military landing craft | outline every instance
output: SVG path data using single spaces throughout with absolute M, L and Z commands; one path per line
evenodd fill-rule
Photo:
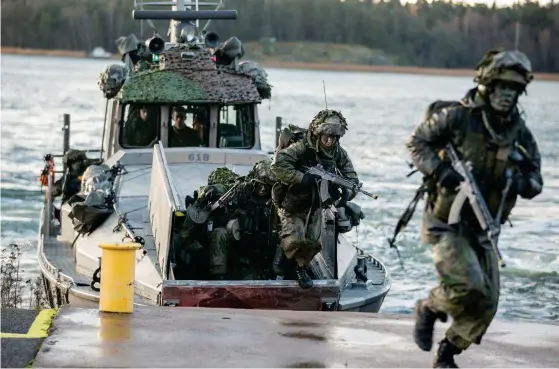
M 185 198 L 207 182 L 209 174 L 217 168 L 226 167 L 240 175 L 246 175 L 256 162 L 270 157 L 271 153 L 261 150 L 258 107 L 262 100 L 272 97 L 266 72 L 254 62 L 240 60 L 244 53 L 244 45 L 235 36 L 221 43 L 216 33 L 205 31 L 211 19 L 236 19 L 236 10 L 220 10 L 221 3 L 213 4 L 176 0 L 172 2 L 137 3 L 132 15 L 136 20 L 170 19 L 170 42 L 165 42 L 157 33 L 143 43 L 133 35 L 116 40 L 124 64 L 111 64 L 100 74 L 99 85 L 106 100 L 106 111 L 100 153 L 101 165 L 90 166 L 82 174 L 80 191 L 62 205 L 58 214 L 52 194 L 55 179 L 52 171 L 53 155 L 49 157 L 44 183 L 48 188 L 41 217 L 38 253 L 39 264 L 50 305 L 94 303 L 99 300 L 100 243 L 136 242 L 143 246 L 136 254 L 135 297 L 137 303 L 170 306 L 303 310 L 335 310 L 365 312 L 378 312 L 391 286 L 387 270 L 379 260 L 353 246 L 337 229 L 336 208 L 325 209 L 321 239 L 323 250 L 313 260 L 310 270 L 315 285 L 309 290 L 301 289 L 296 280 L 271 278 L 210 281 L 204 278 L 203 262 L 195 259 L 188 246 L 181 244 L 178 234 L 186 213 Z M 169 147 L 173 113 L 176 106 L 191 123 L 200 143 L 189 147 Z M 64 152 L 69 153 L 69 121 L 65 121 Z M 276 245 L 269 245 L 269 252 L 273 259 Z M 207 20 L 206 27 L 200 27 L 199 20 Z M 161 10 L 161 6 L 170 6 L 172 10 Z M 203 6 L 218 7 L 202 11 Z M 62 173 L 68 173 L 73 169 L 68 167 Z

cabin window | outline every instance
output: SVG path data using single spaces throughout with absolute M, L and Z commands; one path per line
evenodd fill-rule
M 241 148 L 252 148 L 254 145 L 255 118 L 254 111 L 254 106 L 251 104 L 244 104 L 240 105 L 224 106 L 220 109 L 219 119 L 218 147 Z
M 171 107 L 170 112 L 169 126 L 168 147 L 208 147 L 209 141 L 209 123 L 210 111 L 209 106 L 193 105 L 176 105 Z
M 123 125 L 120 134 L 120 145 L 125 148 L 130 148 L 151 147 L 159 141 L 160 133 L 160 109 L 158 105 L 138 104 L 132 104 L 124 106 L 122 119 Z

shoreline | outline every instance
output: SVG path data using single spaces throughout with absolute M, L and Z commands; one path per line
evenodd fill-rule
M 265 68 L 311 70 L 370 73 L 388 73 L 405 74 L 428 75 L 451 76 L 469 76 L 474 77 L 474 71 L 470 69 L 429 68 L 425 67 L 401 66 L 377 65 L 338 64 L 324 63 L 291 62 L 271 60 L 255 61 Z M 64 57 L 77 58 L 89 58 L 88 53 L 80 51 L 59 50 L 34 49 L 0 46 L 0 54 L 40 56 Z M 559 73 L 534 73 L 535 80 L 540 81 L 554 81 L 559 82 Z M 120 56 L 114 54 L 107 58 L 97 58 L 101 60 L 120 60 Z

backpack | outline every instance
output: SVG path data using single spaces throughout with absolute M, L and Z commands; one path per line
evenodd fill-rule
M 307 129 L 303 128 L 290 124 L 284 128 L 280 134 L 276 148 L 276 152 L 280 150 L 288 147 L 292 144 L 299 141 L 304 140 Z
M 442 110 L 443 108 L 447 108 L 455 106 L 462 105 L 460 101 L 452 100 L 437 100 L 429 104 L 429 105 L 426 110 L 424 119 L 426 120 L 432 115 Z
M 290 124 L 282 130 L 280 134 L 274 156 L 274 162 L 277 152 L 288 147 L 294 143 L 304 140 L 306 136 L 307 129 L 303 128 Z M 272 190 L 272 198 L 274 205 L 278 208 L 282 208 L 281 204 L 285 198 L 289 189 L 289 185 L 283 184 L 279 180 L 274 183 Z

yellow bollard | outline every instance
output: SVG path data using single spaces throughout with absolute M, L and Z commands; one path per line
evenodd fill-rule
M 102 250 L 101 265 L 100 288 L 100 297 L 99 310 L 104 312 L 123 313 L 133 313 L 135 270 L 136 260 L 135 255 L 137 250 L 141 248 L 141 245 L 137 243 L 124 243 L 122 244 L 100 244 L 99 246 Z

